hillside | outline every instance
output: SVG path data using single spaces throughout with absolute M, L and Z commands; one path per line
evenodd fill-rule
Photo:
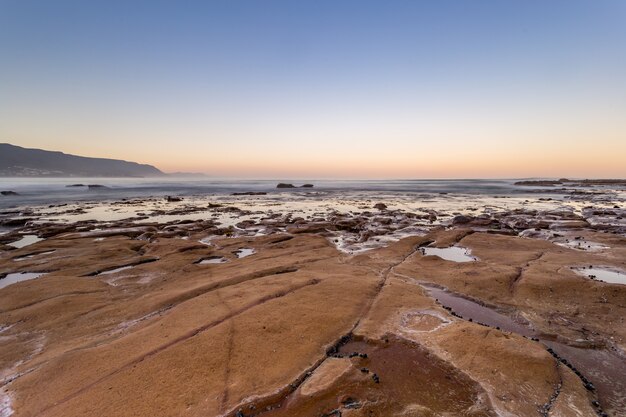
M 152 165 L 113 159 L 85 157 L 67 154 L 60 152 L 25 148 L 5 143 L 0 143 L 0 177 L 36 177 L 40 176 L 53 177 L 69 176 L 74 177 L 146 177 L 161 176 L 165 174 Z

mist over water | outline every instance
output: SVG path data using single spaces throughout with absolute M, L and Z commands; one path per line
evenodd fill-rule
M 516 179 L 498 180 L 461 179 L 455 180 L 413 180 L 409 179 L 389 180 L 293 180 L 287 179 L 265 180 L 188 178 L 182 179 L 128 178 L 0 178 L 0 191 L 14 191 L 20 195 L 0 197 L 0 208 L 16 207 L 31 204 L 35 205 L 65 203 L 84 201 L 99 201 L 131 198 L 173 195 L 182 196 L 212 194 L 228 194 L 236 192 L 303 192 L 379 191 L 392 192 L 441 193 L 451 193 L 497 195 L 526 194 L 539 187 L 524 187 L 514 185 Z M 276 185 L 280 182 L 294 184 L 297 188 L 306 183 L 314 184 L 314 188 L 277 189 Z M 105 187 L 87 188 L 89 184 L 97 184 Z M 84 184 L 80 187 L 67 187 L 74 184 Z

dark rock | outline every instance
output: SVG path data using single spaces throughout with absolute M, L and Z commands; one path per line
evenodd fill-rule
M 243 196 L 250 195 L 248 196 L 261 195 L 267 195 L 267 192 L 235 192 L 230 195 L 237 196 Z
M 237 207 L 233 206 L 228 206 L 224 207 L 218 207 L 214 210 L 218 212 L 229 213 L 240 213 L 244 214 L 245 212 L 241 209 Z
M 293 184 L 285 183 L 281 183 L 277 184 L 276 188 L 296 188 Z
M 351 397 L 347 397 L 343 399 L 342 398 L 341 402 L 344 407 L 348 409 L 356 409 L 361 408 L 361 404 L 358 400 Z
M 514 185 L 531 186 L 551 186 L 560 185 L 564 182 L 569 181 L 566 179 L 563 179 L 559 180 L 528 180 L 515 182 Z
M 348 219 L 344 220 L 336 221 L 335 226 L 338 230 L 342 230 L 349 231 L 355 233 L 359 232 L 361 229 L 364 223 L 363 221 L 354 219 Z
M 315 186 L 312 184 L 304 184 L 300 187 L 303 188 L 312 188 Z
M 173 196 L 167 196 L 166 199 L 167 202 L 179 202 L 183 200 L 182 198 Z
M 30 218 L 22 217 L 23 218 L 18 218 L 1 220 L 0 223 L 1 226 L 12 227 L 17 227 L 26 225 L 29 221 L 31 221 L 35 220 L 34 218 Z
M 457 224 L 465 224 L 470 223 L 473 219 L 473 217 L 469 216 L 461 215 L 459 215 L 454 217 L 452 223 L 456 225 Z
M 98 189 L 109 188 L 103 185 L 95 184 L 89 184 L 88 187 L 90 189 Z
M 13 196 L 20 195 L 17 192 L 11 191 L 1 191 L 0 194 L 4 196 Z
M 291 234 L 317 233 L 321 233 L 320 234 L 328 232 L 328 229 L 334 229 L 333 225 L 326 223 L 321 223 L 317 224 L 313 223 L 314 224 L 305 224 L 302 226 L 291 226 L 287 228 L 287 232 Z
M 85 185 L 83 184 L 73 184 L 69 185 L 66 185 L 66 187 L 85 187 Z
M 378 203 L 374 205 L 374 208 L 381 210 L 383 210 L 387 209 L 387 205 L 383 203 Z

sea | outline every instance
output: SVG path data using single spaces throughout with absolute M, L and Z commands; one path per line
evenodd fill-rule
M 537 192 L 550 193 L 554 187 L 522 186 L 514 184 L 520 179 L 400 179 L 386 180 L 305 179 L 273 179 L 253 180 L 249 179 L 161 178 L 73 178 L 0 178 L 0 191 L 12 191 L 18 195 L 0 195 L 0 209 L 33 205 L 38 206 L 49 204 L 74 203 L 85 201 L 101 201 L 148 197 L 222 195 L 245 192 L 265 192 L 269 193 L 288 192 L 311 192 L 340 194 L 344 192 L 396 192 L 413 193 L 495 195 L 512 196 L 537 195 Z M 293 184 L 296 188 L 276 188 L 278 183 Z M 313 184 L 314 188 L 299 188 L 305 184 Z M 88 185 L 97 185 L 100 187 L 88 187 Z

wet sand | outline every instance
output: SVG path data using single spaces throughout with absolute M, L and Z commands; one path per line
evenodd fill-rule
M 309 193 L 272 195 L 191 197 L 175 202 L 151 198 L 10 209 L 0 213 L 5 232 L 0 238 L 0 283 L 27 272 L 29 279 L 0 288 L 0 416 L 9 416 L 419 416 L 626 416 L 626 285 L 589 278 L 580 272 L 600 269 L 622 274 L 626 269 L 626 204 L 621 193 L 574 195 L 560 200 L 519 197 L 362 193 Z

